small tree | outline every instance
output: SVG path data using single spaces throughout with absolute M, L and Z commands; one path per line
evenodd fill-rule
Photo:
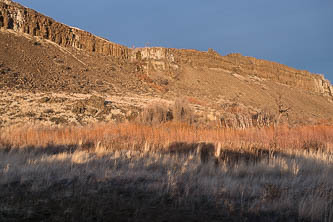
M 276 122 L 277 126 L 280 122 L 280 120 L 282 116 L 286 116 L 288 120 L 289 118 L 289 110 L 291 110 L 291 107 L 288 107 L 283 104 L 282 100 L 282 96 L 283 95 L 279 94 L 275 101 L 276 101 L 276 102 L 278 109 L 278 116 L 276 120 Z

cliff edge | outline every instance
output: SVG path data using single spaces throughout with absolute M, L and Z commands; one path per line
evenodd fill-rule
M 72 47 L 90 52 L 94 52 L 109 56 L 126 59 L 129 57 L 129 49 L 126 47 L 109 41 L 82 30 L 68 26 L 58 22 L 31 9 L 22 6 L 9 0 L 0 0 L 0 28 L 5 29 L 13 30 L 17 32 L 29 34 L 28 35 L 41 37 L 52 41 L 63 47 Z

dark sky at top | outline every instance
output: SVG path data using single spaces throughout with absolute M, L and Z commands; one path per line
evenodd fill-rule
M 333 0 L 202 0 L 97 0 L 93 1 L 81 0 L 16 0 L 21 4 L 34 9 L 63 23 L 80 28 L 113 41 L 130 47 L 134 46 L 141 47 L 148 43 L 151 46 L 160 46 L 178 48 L 189 48 L 201 50 L 212 48 L 224 55 L 234 52 L 242 53 L 244 55 L 278 62 L 299 69 L 304 69 L 316 73 L 321 73 L 333 83 Z

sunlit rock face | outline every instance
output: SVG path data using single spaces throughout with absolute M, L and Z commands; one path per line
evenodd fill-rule
M 24 7 L 16 3 L 6 0 L 0 0 L 0 28 L 12 30 L 20 33 L 24 33 L 33 36 L 41 37 L 52 41 L 63 47 L 74 47 L 80 49 L 105 55 L 113 56 L 119 58 L 128 59 L 129 53 L 129 49 L 124 46 L 110 42 L 102 38 L 95 36 L 88 32 L 75 28 L 67 26 L 37 12 L 33 10 Z

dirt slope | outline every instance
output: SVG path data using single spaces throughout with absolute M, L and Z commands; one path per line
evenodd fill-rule
M 312 122 L 331 118 L 333 114 L 332 85 L 320 75 L 298 70 L 276 63 L 235 54 L 221 56 L 213 50 L 204 51 L 158 48 L 143 48 L 131 49 L 95 36 L 89 33 L 57 22 L 39 13 L 7 0 L 0 0 L 0 92 L 3 96 L 0 100 L 0 125 L 5 126 L 23 122 L 39 122 L 51 124 L 71 123 L 82 124 L 89 122 L 131 118 L 152 100 L 161 100 L 168 104 L 180 97 L 186 98 L 202 121 L 215 121 L 223 127 L 246 127 L 261 124 L 270 124 L 278 119 L 292 123 Z M 93 107 L 83 102 L 93 94 L 105 100 L 105 104 L 112 104 L 112 106 Z M 42 106 L 40 100 L 45 97 L 58 98 L 56 106 L 52 106 L 53 112 L 44 113 L 52 108 L 50 104 Z M 50 121 L 59 118 L 66 121 Z M 288 109 L 288 112 L 278 112 Z

